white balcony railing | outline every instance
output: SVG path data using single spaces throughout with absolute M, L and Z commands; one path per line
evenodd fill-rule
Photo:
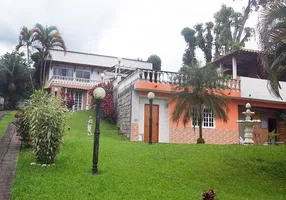
M 184 80 L 184 75 L 180 73 L 164 71 L 158 71 L 142 69 L 137 69 L 133 74 L 125 78 L 122 82 L 126 85 L 131 84 L 129 83 L 134 82 L 135 78 L 137 80 L 143 80 L 149 82 L 154 82 L 167 84 L 176 85 L 180 83 Z M 236 79 L 226 79 L 224 85 L 228 88 L 233 91 L 240 91 L 240 80 Z
M 81 86 L 85 86 L 92 87 L 100 83 L 101 81 L 94 80 L 82 78 L 71 77 L 63 76 L 53 75 L 49 81 L 49 85 L 53 83 L 61 84 Z

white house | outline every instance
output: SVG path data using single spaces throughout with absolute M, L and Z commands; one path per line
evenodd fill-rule
M 89 90 L 101 82 L 112 81 L 116 78 L 119 79 L 126 77 L 133 71 L 138 68 L 145 69 L 152 69 L 152 63 L 131 59 L 94 54 L 71 51 L 64 52 L 60 50 L 52 50 L 50 51 L 52 59 L 47 61 L 47 67 L 45 75 L 45 89 L 46 89 L 53 94 L 58 95 L 62 93 L 73 96 L 75 104 L 73 108 L 75 110 L 85 110 L 89 108 L 90 97 L 87 95 Z

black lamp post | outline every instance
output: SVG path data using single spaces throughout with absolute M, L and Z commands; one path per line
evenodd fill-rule
M 147 96 L 149 100 L 150 111 L 149 126 L 149 144 L 152 144 L 152 121 L 153 121 L 152 117 L 152 113 L 153 99 L 155 98 L 155 94 L 153 92 L 149 92 L 147 95 Z
M 58 92 L 58 88 L 56 88 L 54 89 L 55 97 L 57 97 Z
M 106 93 L 104 89 L 100 87 L 98 87 L 93 91 L 93 95 L 96 100 L 96 122 L 94 136 L 94 140 L 93 157 L 92 174 L 98 174 L 98 159 L 99 147 L 100 129 L 100 106 L 101 100 L 105 97 Z

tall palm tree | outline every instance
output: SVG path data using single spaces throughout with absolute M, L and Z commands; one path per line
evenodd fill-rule
M 282 99 L 279 90 L 281 87 L 279 83 L 281 76 L 285 75 L 286 69 L 286 5 L 285 1 L 276 0 L 271 3 L 267 4 L 261 12 L 260 14 L 258 26 L 259 37 L 259 41 L 262 51 L 261 58 L 262 64 L 269 77 L 269 84 L 268 84 L 270 91 L 277 97 Z
M 33 39 L 31 29 L 30 31 L 26 26 L 22 27 L 19 38 L 19 43 L 16 47 L 16 51 L 19 51 L 22 47 L 26 47 L 27 53 L 26 53 L 28 65 L 30 68 L 30 52 L 32 47 L 33 49 Z M 33 91 L 34 91 L 34 86 L 31 71 L 31 69 L 29 69 L 29 74 L 31 86 Z
M 206 65 L 205 67 L 199 67 L 198 65 L 194 65 L 186 68 L 187 69 L 184 73 L 184 80 L 180 82 L 176 90 L 177 91 L 173 97 L 172 102 L 175 102 L 175 107 L 172 116 L 173 121 L 178 121 L 182 119 L 185 126 L 191 119 L 194 120 L 198 123 L 199 129 L 199 137 L 196 143 L 205 143 L 202 135 L 203 111 L 204 107 L 213 113 L 214 118 L 222 120 L 225 122 L 228 120 L 227 111 L 228 113 L 228 103 L 227 105 L 228 98 L 223 92 L 223 90 L 228 88 L 224 84 L 224 77 L 220 75 L 214 67 L 210 65 Z
M 44 76 L 45 76 L 46 66 L 47 59 L 51 59 L 51 57 L 50 50 L 54 48 L 59 48 L 65 51 L 66 53 L 66 46 L 63 39 L 62 35 L 59 32 L 56 26 L 53 26 L 45 27 L 42 25 L 37 23 L 32 31 L 33 37 L 34 40 L 38 42 L 38 49 L 42 52 L 41 55 L 42 55 L 41 59 L 40 78 L 40 82 L 41 88 L 43 88 Z

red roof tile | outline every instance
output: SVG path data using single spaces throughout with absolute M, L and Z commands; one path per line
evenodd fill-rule
M 262 52 L 260 50 L 256 50 L 244 48 L 241 48 L 235 51 L 229 52 L 226 54 L 218 58 L 211 62 L 212 63 L 218 62 L 218 61 L 223 59 L 240 51 L 245 52 L 253 53 L 257 53 L 258 54 Z

